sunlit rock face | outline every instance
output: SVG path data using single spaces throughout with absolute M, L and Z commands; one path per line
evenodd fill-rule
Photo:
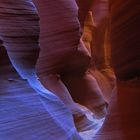
M 109 39 L 109 32 L 108 27 L 109 29 L 109 24 L 108 14 L 104 15 L 104 19 L 102 13 L 101 16 L 103 18 L 96 26 L 96 21 L 98 20 L 94 20 L 94 16 L 98 16 L 95 14 L 94 14 L 90 11 L 89 11 L 86 18 L 85 22 L 84 27 L 82 38 L 88 50 L 92 57 L 91 58 L 90 71 L 91 73 L 97 81 L 102 92 L 106 100 L 109 101 L 112 94 L 113 93 L 116 86 L 115 82 L 116 80 L 115 75 L 111 66 L 111 60 L 110 62 L 111 52 L 111 47 Z M 104 7 L 100 8 L 100 9 L 104 9 Z M 98 10 L 99 12 L 100 10 L 98 8 Z M 103 4 L 102 6 L 104 6 Z M 97 8 L 95 9 L 97 10 Z M 95 6 L 96 8 L 96 5 Z
M 90 71 L 97 81 L 104 96 L 108 102 L 111 96 L 114 91 L 116 78 L 115 77 L 111 64 L 111 48 L 109 36 L 109 9 L 108 5 L 109 5 L 108 1 L 104 0 L 105 1 L 99 0 L 95 0 L 94 2 L 93 0 L 90 9 L 86 16 L 84 26 L 82 38 L 84 41 L 85 45 L 89 51 L 92 57 L 91 56 L 91 60 Z
M 112 63 L 115 69 L 115 72 L 118 78 L 121 79 L 130 79 L 134 77 L 136 77 L 140 75 L 140 55 L 139 48 L 140 42 L 139 38 L 140 34 L 140 27 L 139 29 L 140 21 L 140 11 L 139 2 L 135 0 L 130 0 L 126 1 L 122 0 L 117 0 L 119 1 L 112 1 L 110 2 L 111 24 L 111 35 L 110 35 L 112 47 Z

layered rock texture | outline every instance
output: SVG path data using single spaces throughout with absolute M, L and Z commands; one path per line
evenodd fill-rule
M 38 44 L 39 28 L 38 20 L 39 20 L 36 10 L 34 6 L 31 2 L 30 0 L 26 1 L 21 0 L 21 1 L 14 2 L 10 0 L 6 0 L 8 1 L 1 1 L 0 4 L 0 38 L 7 51 L 12 63 L 15 67 L 16 69 L 23 78 L 27 78 L 27 76 L 32 75 L 33 69 L 35 69 L 35 65 L 39 50 Z
M 45 140 L 60 140 L 82 140 L 78 131 L 97 130 L 97 125 L 96 120 L 101 120 L 106 116 L 105 122 L 102 128 L 94 138 L 87 133 L 82 135 L 84 140 L 88 140 L 92 139 L 99 140 L 138 140 L 140 137 L 140 123 L 139 125 L 140 112 L 138 108 L 140 105 L 139 99 L 140 83 L 139 77 L 140 73 L 140 53 L 139 49 L 140 41 L 139 37 L 140 5 L 137 0 L 119 0 L 115 1 L 99 0 L 89 0 L 88 2 L 84 0 L 57 0 L 57 2 L 52 0 L 20 0 L 16 1 L 10 0 L 0 0 L 0 46 L 5 48 L 12 64 L 18 73 L 22 78 L 27 80 L 28 84 L 33 88 L 35 92 L 41 94 L 41 101 L 44 105 L 47 112 L 45 116 L 52 116 L 47 120 L 51 125 L 52 131 L 47 131 L 44 137 L 39 137 L 36 139 Z M 5 51 L 1 48 L 0 58 L 3 59 Z M 10 139 L 5 134 L 0 131 L 0 135 L 4 136 L 4 140 Z M 9 133 L 14 140 L 18 135 Z M 5 62 L 0 60 L 0 64 L 4 67 Z M 86 116 L 89 111 L 88 115 L 93 118 L 91 120 Z M 39 101 L 35 102 L 41 107 Z M 3 130 L 9 126 L 4 125 Z M 3 89 L 2 92 L 9 92 Z M 21 82 L 23 86 L 28 87 Z M 5 97 L 1 99 L 6 101 Z M 107 105 L 109 109 L 107 114 Z M 20 137 L 24 140 L 26 137 Z M 45 128 L 50 129 L 47 125 Z M 24 133 L 28 135 L 32 133 Z M 18 103 L 15 100 L 15 105 Z M 43 134 L 39 132 L 38 135 Z M 86 109 L 81 106 L 82 104 Z M 46 111 L 41 109 L 42 112 Z

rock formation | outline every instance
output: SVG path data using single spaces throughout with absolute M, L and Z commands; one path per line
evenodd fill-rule
M 79 104 L 88 108 L 92 113 L 92 117 L 98 119 L 106 118 L 105 122 L 102 128 L 95 137 L 95 140 L 135 140 L 139 139 L 140 127 L 139 121 L 140 115 L 138 108 L 140 106 L 139 83 L 140 68 L 139 35 L 140 7 L 137 0 L 119 0 L 115 1 L 111 0 L 89 0 L 88 2 L 84 0 L 58 0 L 58 2 L 51 0 L 20 0 L 16 1 L 10 0 L 0 0 L 0 45 L 5 47 L 12 64 L 18 73 L 22 78 L 27 80 L 31 87 L 37 91 L 43 98 L 42 102 L 46 97 L 50 99 L 58 97 L 57 99 L 61 107 L 65 105 L 65 109 L 68 113 L 70 120 L 65 123 L 67 130 L 70 131 L 73 127 L 73 133 L 62 131 L 61 135 L 70 136 L 75 140 L 79 140 L 81 139 L 77 131 L 82 131 L 92 129 L 95 127 L 85 114 L 84 110 Z M 61 119 L 56 127 L 64 130 Z M 117 84 L 118 92 L 116 92 L 116 78 L 117 80 Z M 109 111 L 107 114 L 107 106 L 109 106 Z M 2 54 L 0 58 L 3 58 Z

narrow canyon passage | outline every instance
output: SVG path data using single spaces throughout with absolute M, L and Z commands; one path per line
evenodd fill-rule
M 139 40 L 140 32 L 140 3 L 136 0 L 119 0 L 115 1 L 111 0 L 89 0 L 88 2 L 81 0 L 58 0 L 57 2 L 49 0 L 19 0 L 15 2 L 12 0 L 1 0 L 0 3 L 0 92 L 0 140 L 92 140 L 140 140 L 140 112 L 139 108 L 140 104 L 139 100 L 140 98 L 140 38 Z

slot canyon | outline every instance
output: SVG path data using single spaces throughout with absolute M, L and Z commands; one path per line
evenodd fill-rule
M 0 93 L 0 140 L 139 140 L 140 138 L 140 53 L 140 2 L 136 0 L 45 0 L 0 0 Z

